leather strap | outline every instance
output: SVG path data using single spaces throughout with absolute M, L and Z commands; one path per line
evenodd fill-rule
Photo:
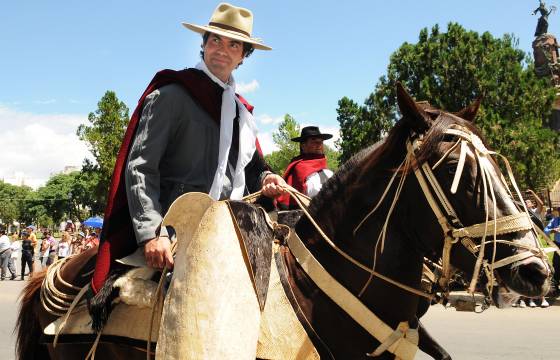
M 381 342 L 380 347 L 371 353 L 376 355 L 378 349 L 382 353 L 385 349 L 403 360 L 413 359 L 417 350 L 418 338 L 417 329 L 411 329 L 406 326 L 407 330 L 403 331 L 403 324 L 394 330 L 376 315 L 368 308 L 354 295 L 329 274 L 305 246 L 301 240 L 295 232 L 291 231 L 287 241 L 289 248 L 297 260 L 300 265 L 320 289 L 370 334 Z

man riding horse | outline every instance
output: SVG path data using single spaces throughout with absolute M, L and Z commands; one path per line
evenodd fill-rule
M 185 27 L 203 35 L 201 56 L 203 60 L 194 67 L 179 71 L 164 70 L 157 73 L 142 96 L 130 122 L 118 156 L 111 184 L 103 229 L 92 286 L 93 291 L 97 293 L 107 277 L 113 261 L 130 254 L 139 246 L 143 247 L 147 264 L 153 268 L 174 267 L 169 240 L 175 235 L 160 225 L 163 216 L 173 201 L 182 194 L 194 191 L 207 193 L 214 199 L 239 199 L 245 194 L 262 189 L 264 196 L 275 197 L 284 193 L 285 180 L 269 171 L 262 156 L 256 135 L 256 126 L 251 112 L 253 107 L 235 92 L 235 83 L 232 73 L 255 49 L 266 50 L 270 48 L 251 36 L 253 21 L 252 12 L 223 2 L 215 10 L 207 26 L 182 23 Z

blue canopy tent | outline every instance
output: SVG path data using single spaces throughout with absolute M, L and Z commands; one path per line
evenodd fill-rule
M 101 229 L 103 225 L 103 218 L 96 216 L 97 217 L 93 217 L 86 219 L 82 224 L 93 228 L 97 228 Z

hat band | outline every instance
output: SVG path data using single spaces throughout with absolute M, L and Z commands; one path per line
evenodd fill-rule
M 250 33 L 247 32 L 239 29 L 235 27 L 220 23 L 215 22 L 211 22 L 210 21 L 209 26 L 212 26 L 217 27 L 222 29 L 231 31 L 238 32 L 248 37 L 249 38 L 251 37 Z

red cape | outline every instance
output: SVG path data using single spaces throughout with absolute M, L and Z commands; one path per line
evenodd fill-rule
M 97 256 L 95 270 L 91 283 L 92 289 L 96 294 L 104 283 L 115 260 L 131 254 L 138 248 L 129 210 L 126 194 L 124 171 L 129 152 L 136 130 L 146 96 L 155 90 L 169 84 L 174 83 L 181 84 L 190 95 L 210 116 L 215 122 L 220 123 L 222 97 L 223 89 L 200 70 L 194 69 L 186 69 L 181 71 L 163 70 L 156 74 L 141 97 L 131 118 L 118 153 L 110 185 L 104 219 L 103 228 L 100 235 L 100 244 Z M 253 108 L 245 99 L 237 95 L 240 100 L 251 113 Z M 257 150 L 262 153 L 257 139 Z
M 307 193 L 307 188 L 306 181 L 307 177 L 313 173 L 327 168 L 327 161 L 325 155 L 321 154 L 307 154 L 305 155 L 300 155 L 292 159 L 290 163 L 287 167 L 283 177 L 287 184 L 292 186 L 297 190 L 305 194 Z M 285 206 L 292 208 L 298 205 L 296 203 L 289 195 L 284 195 L 277 199 L 277 201 Z

